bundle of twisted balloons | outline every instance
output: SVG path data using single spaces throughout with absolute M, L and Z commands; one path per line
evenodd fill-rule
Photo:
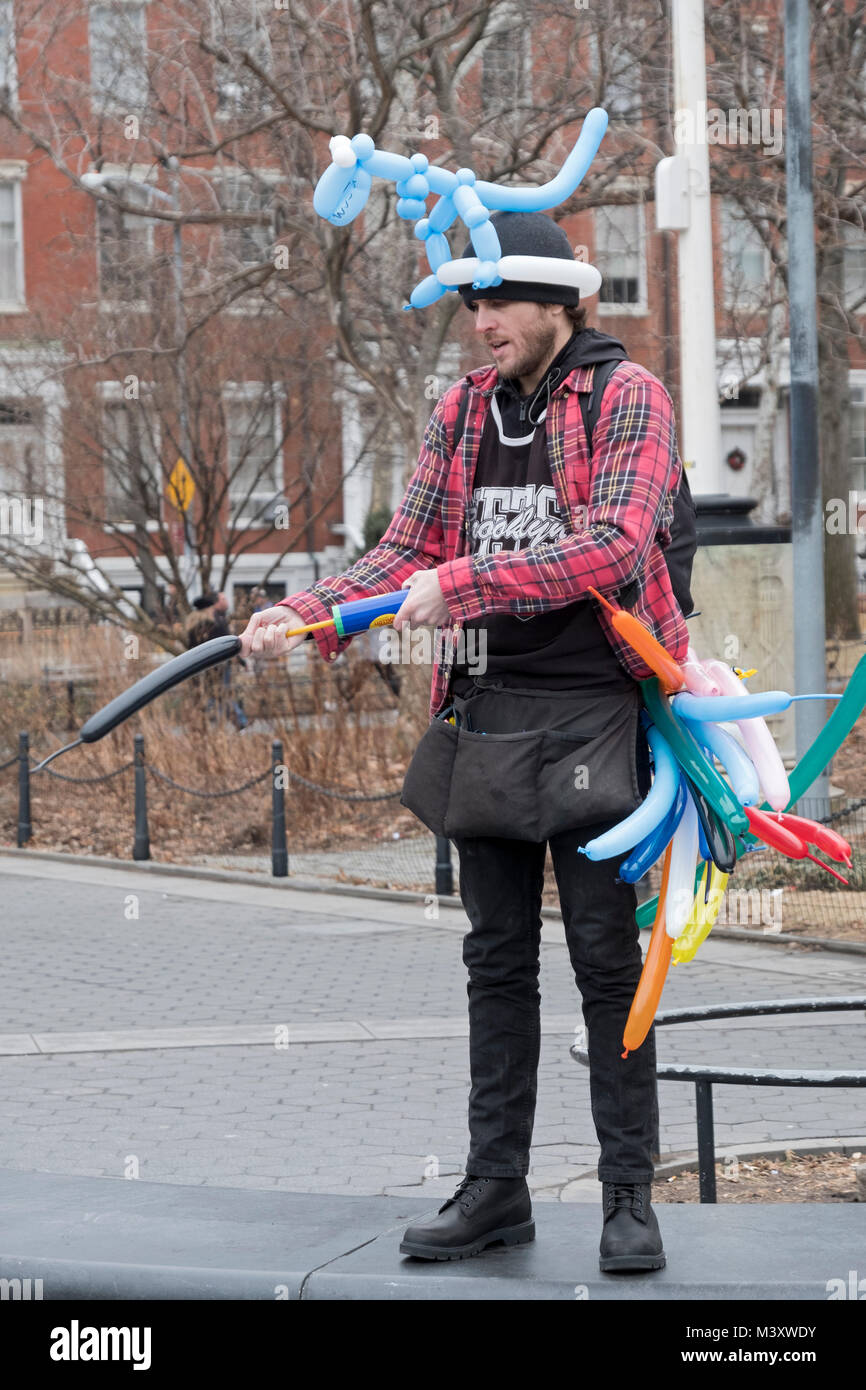
M 588 170 L 606 130 L 609 116 L 598 106 L 586 114 L 578 139 L 557 175 L 544 185 L 504 186 L 477 179 L 473 170 L 464 167 L 454 172 L 433 164 L 422 152 L 406 156 L 377 149 L 371 137 L 363 132 L 351 138 L 336 134 L 328 143 L 332 161 L 316 184 L 313 202 L 315 212 L 336 227 L 346 227 L 364 209 L 374 176 L 394 181 L 398 198 L 396 209 L 399 218 L 415 221 L 415 236 L 423 243 L 432 273 L 415 287 L 405 308 L 425 308 L 460 285 L 471 281 L 475 288 L 487 288 L 508 280 L 549 282 L 553 272 L 561 283 L 575 286 L 583 298 L 598 292 L 602 278 L 597 268 L 581 260 L 560 260 L 552 268 L 550 257 L 503 256 L 496 228 L 490 220 L 491 211 L 538 211 L 551 208 L 572 195 Z M 469 233 L 476 257 L 453 258 L 445 232 L 459 217 Z M 432 193 L 439 197 L 427 215 L 426 200 Z
M 790 813 L 787 809 L 802 796 L 846 737 L 866 703 L 866 657 L 862 658 L 843 696 L 820 693 L 794 696 L 780 690 L 750 694 L 742 678 L 755 672 L 739 672 L 719 660 L 700 660 L 690 645 L 685 662 L 678 664 L 635 616 L 615 607 L 593 589 L 589 590 L 611 611 L 613 625 L 656 674 L 641 683 L 645 708 L 641 713 L 653 762 L 653 782 L 645 799 L 630 816 L 579 850 L 592 860 L 621 857 L 619 879 L 635 883 L 664 855 L 661 887 L 658 896 L 638 909 L 638 924 L 644 926 L 654 909 L 652 935 L 623 1040 L 626 1055 L 643 1043 L 656 1012 L 670 961 L 690 962 L 717 919 L 729 876 L 736 862 L 738 841 L 743 853 L 770 847 L 794 859 L 810 859 L 845 884 L 848 880 L 820 855 L 851 868 L 851 846 L 841 835 L 822 824 Z M 837 699 L 840 705 L 789 777 L 763 716 L 782 712 L 798 699 Z M 716 770 L 717 759 L 727 776 Z M 721 727 L 726 723 L 739 737 Z

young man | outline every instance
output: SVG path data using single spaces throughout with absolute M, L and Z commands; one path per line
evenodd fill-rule
M 616 861 L 591 862 L 576 850 L 634 809 L 649 788 L 649 764 L 639 720 L 639 681 L 652 673 L 618 635 L 589 585 L 611 598 L 627 589 L 629 607 L 678 660 L 684 657 L 689 636 L 663 560 L 680 472 L 671 399 L 659 380 L 627 357 L 618 341 L 583 326 L 573 253 L 563 232 L 542 213 L 496 213 L 493 218 L 504 255 L 530 256 L 540 279 L 460 291 L 495 362 L 452 386 L 438 402 L 425 433 L 417 470 L 382 541 L 347 571 L 254 617 L 244 635 L 245 651 L 283 652 L 304 638 L 284 639 L 283 630 L 329 617 L 332 603 L 409 587 L 394 626 L 433 624 L 452 639 L 437 647 L 431 691 L 431 720 L 453 707 L 463 727 L 490 735 L 526 733 L 526 739 L 477 740 L 474 755 L 488 760 L 474 784 L 451 777 L 452 823 L 460 822 L 461 797 L 494 833 L 453 834 L 460 860 L 460 894 L 472 927 L 464 940 L 470 1023 L 469 1151 L 464 1179 L 434 1217 L 407 1229 L 400 1251 L 425 1259 L 471 1256 L 497 1240 L 517 1244 L 535 1237 L 527 1183 L 540 1039 L 538 991 L 540 908 L 546 847 L 550 845 L 570 956 L 587 1024 L 592 1114 L 601 1148 L 598 1175 L 603 1184 L 602 1269 L 652 1269 L 664 1266 L 661 1236 L 650 1202 L 655 1111 L 655 1043 L 653 1030 L 641 1048 L 622 1059 L 622 1033 L 642 965 L 633 885 L 618 882 Z M 549 785 L 533 779 L 544 758 L 517 756 L 534 739 L 552 741 L 564 762 L 584 773 L 561 787 L 559 807 L 546 805 Z M 590 453 L 576 392 L 590 388 L 596 362 L 621 359 L 607 385 Z M 474 677 L 465 648 L 453 639 L 474 626 L 487 667 Z M 554 833 L 530 840 L 525 827 L 542 800 Z M 313 635 L 326 659 L 333 658 L 349 641 L 326 628 Z M 466 401 L 461 444 L 453 448 L 461 399 Z

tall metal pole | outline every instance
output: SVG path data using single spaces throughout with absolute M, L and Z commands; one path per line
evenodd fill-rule
M 808 0 L 785 0 L 786 184 L 790 363 L 790 412 L 795 684 L 797 694 L 824 690 L 826 676 L 824 562 L 824 518 L 820 469 L 817 406 L 818 370 L 814 209 L 813 205 L 810 74 L 810 33 Z M 796 745 L 798 760 L 820 732 L 827 711 L 820 701 L 797 701 L 795 708 Z M 816 818 L 830 813 L 828 777 L 824 771 L 798 805 L 804 814 Z
M 176 314 L 175 323 L 177 350 L 177 377 L 179 392 L 179 414 L 182 454 L 188 468 L 191 463 L 191 443 L 188 415 L 188 396 L 185 354 L 185 320 L 183 308 L 183 268 L 181 223 L 176 221 L 173 228 L 173 270 Z M 183 573 L 187 597 L 191 599 L 196 577 L 195 553 L 190 534 L 189 509 L 183 511 L 184 553 Z M 179 162 L 175 156 L 170 156 L 166 161 L 166 167 L 171 176 L 171 203 L 176 212 L 180 213 L 179 178 Z
M 689 482 L 693 494 L 722 492 L 721 430 L 716 367 L 716 340 L 709 163 L 707 128 L 706 54 L 703 0 L 671 0 L 674 75 L 674 99 L 676 111 L 683 114 L 678 123 L 678 152 L 688 164 L 688 223 L 678 235 L 678 284 L 681 370 L 680 453 L 689 468 Z

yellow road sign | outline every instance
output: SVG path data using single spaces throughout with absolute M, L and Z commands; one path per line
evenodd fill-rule
M 178 459 L 169 477 L 166 489 L 166 495 L 169 503 L 181 512 L 187 512 L 193 500 L 196 488 L 195 483 L 183 458 Z

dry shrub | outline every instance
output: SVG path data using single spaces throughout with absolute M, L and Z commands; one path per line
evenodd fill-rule
M 152 703 L 99 742 L 77 748 L 31 779 L 32 846 L 129 858 L 133 839 L 133 775 L 131 769 L 97 784 L 77 784 L 59 777 L 100 777 L 132 759 L 134 733 L 143 734 L 146 762 L 181 785 L 212 793 L 239 786 L 270 768 L 273 740 L 281 740 L 289 777 L 287 808 L 290 847 L 294 852 L 417 832 L 418 822 L 394 797 L 384 801 L 350 802 L 306 789 L 292 774 L 324 787 L 350 793 L 399 791 L 406 766 L 427 721 L 430 666 L 398 667 L 403 681 L 399 703 L 361 652 L 350 647 L 348 665 L 335 669 L 324 664 L 310 643 L 285 661 L 268 661 L 258 677 L 231 661 L 232 691 L 252 718 L 253 726 L 240 733 L 230 717 L 206 710 L 207 695 L 217 687 L 222 668 L 184 683 Z M 123 633 L 99 626 L 73 634 L 59 632 L 47 662 L 59 676 L 49 684 L 24 652 L 18 666 L 7 660 L 0 692 L 0 761 L 15 753 L 19 729 L 28 730 L 34 761 L 72 739 L 82 723 L 94 711 L 152 669 L 154 654 L 143 642 L 137 661 L 125 656 Z M 271 840 L 271 791 L 269 778 L 236 795 L 208 799 L 183 793 L 149 773 L 147 783 L 149 829 L 153 858 L 177 862 L 194 853 L 268 853 Z M 17 778 L 14 766 L 0 775 L 0 836 L 14 844 L 17 819 Z M 70 704 L 64 672 L 73 672 L 75 687 Z

